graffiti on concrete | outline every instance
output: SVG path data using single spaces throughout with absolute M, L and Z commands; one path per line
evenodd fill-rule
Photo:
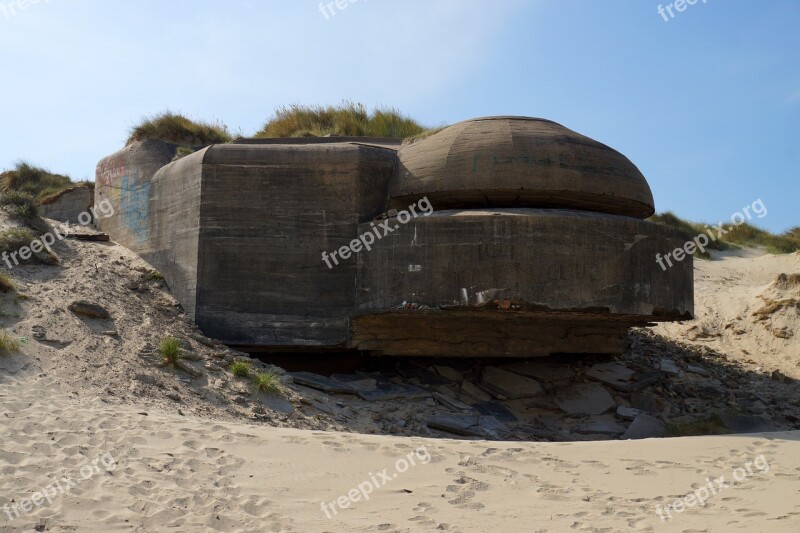
M 127 175 L 122 177 L 120 189 L 120 218 L 121 222 L 128 230 L 132 232 L 138 241 L 143 242 L 147 239 L 149 227 L 149 211 L 150 183 L 146 181 L 140 182 Z

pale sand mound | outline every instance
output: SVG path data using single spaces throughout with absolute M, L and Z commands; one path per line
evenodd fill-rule
M 52 393 L 47 378 L 18 381 L 5 377 L 0 388 L 0 402 L 4 409 L 0 458 L 0 504 L 19 504 L 33 493 L 66 476 L 77 485 L 11 522 L 5 513 L 0 514 L 0 531 L 141 531 L 295 531 L 299 532 L 536 531 L 698 531 L 797 532 L 800 515 L 800 433 L 616 442 L 574 443 L 496 443 L 371 436 L 262 427 L 138 409 Z M 749 461 L 757 461 L 739 483 L 708 497 L 705 508 L 691 507 L 662 523 L 655 506 L 669 503 L 724 475 L 724 484 Z M 336 500 L 372 477 L 381 485 L 367 501 L 359 501 L 327 518 L 319 504 Z M 111 454 L 88 478 L 81 481 L 80 468 L 103 454 Z M 415 465 L 396 476 L 396 462 L 417 449 Z M 376 474 L 386 469 L 386 479 Z
M 669 338 L 693 344 L 707 346 L 728 355 L 734 360 L 751 363 L 768 372 L 778 370 L 789 377 L 800 378 L 800 265 L 800 253 L 785 255 L 762 255 L 752 251 L 741 254 L 719 254 L 714 261 L 695 261 L 695 291 L 696 321 L 680 324 L 667 324 L 658 326 L 655 331 Z

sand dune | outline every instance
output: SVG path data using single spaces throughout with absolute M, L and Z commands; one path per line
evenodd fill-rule
M 50 393 L 48 378 L 31 376 L 14 380 L 6 378 L 0 388 L 3 410 L 0 493 L 6 505 L 15 505 L 64 476 L 78 480 L 76 486 L 20 517 L 0 516 L 0 530 L 99 531 L 585 531 L 797 531 L 800 520 L 800 433 L 589 443 L 499 443 L 395 438 L 262 427 L 106 404 L 100 400 Z M 730 479 L 735 469 L 763 454 L 770 471 L 755 470 L 739 484 L 710 497 L 704 508 L 692 507 L 663 522 L 655 511 L 720 476 Z M 333 502 L 378 475 L 384 468 L 391 479 L 362 500 L 326 516 L 320 502 Z M 81 481 L 81 467 L 108 453 L 116 462 Z M 422 448 L 415 465 L 400 474 L 395 470 L 397 461 Z
M 693 344 L 707 346 L 724 353 L 736 360 L 756 364 L 766 370 L 779 370 L 789 376 L 800 379 L 800 284 L 782 284 L 777 281 L 781 275 L 800 274 L 800 253 L 776 256 L 752 250 L 715 254 L 715 261 L 695 260 L 695 290 L 696 320 L 681 324 L 673 323 L 660 325 L 653 330 L 670 338 Z M 794 304 L 767 310 L 768 314 L 756 315 L 769 302 L 793 300 Z

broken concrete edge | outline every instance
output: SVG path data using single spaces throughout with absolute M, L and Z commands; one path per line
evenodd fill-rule
M 95 182 L 86 182 L 84 183 L 80 183 L 46 197 L 39 200 L 39 205 L 48 205 L 54 203 L 60 199 L 65 195 L 69 193 L 73 192 L 79 189 L 86 189 L 91 190 L 93 193 L 95 189 Z

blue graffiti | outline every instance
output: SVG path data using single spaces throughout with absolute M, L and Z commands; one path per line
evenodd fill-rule
M 131 231 L 139 242 L 145 242 L 148 236 L 149 230 L 149 213 L 150 183 L 146 181 L 142 183 L 132 180 L 126 175 L 121 180 L 120 203 L 120 216 L 121 224 Z

